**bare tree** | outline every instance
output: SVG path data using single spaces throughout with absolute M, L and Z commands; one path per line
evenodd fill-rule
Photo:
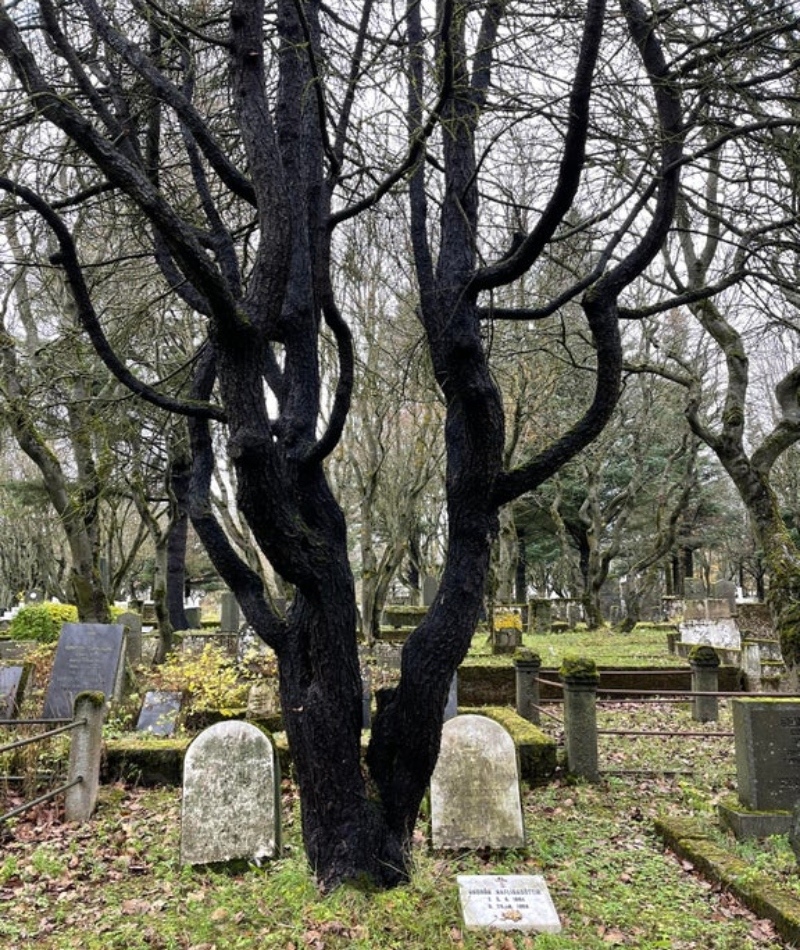
M 414 824 L 437 756 L 448 684 L 468 648 L 482 605 L 499 508 L 538 486 L 599 435 L 618 402 L 622 361 L 617 305 L 622 292 L 654 262 L 673 220 L 687 121 L 679 96 L 697 70 L 669 66 L 663 35 L 685 57 L 681 9 L 654 19 L 638 0 L 622 0 L 612 16 L 602 0 L 548 5 L 438 2 L 434 16 L 414 1 L 395 20 L 394 5 L 368 2 L 338 11 L 316 1 L 206 3 L 175 15 L 156 5 L 41 2 L 0 11 L 0 50 L 16 83 L 17 110 L 5 117 L 42 145 L 30 175 L 0 179 L 14 209 L 29 208 L 49 224 L 84 328 L 112 372 L 142 398 L 190 420 L 192 473 L 188 504 L 193 525 L 257 634 L 278 654 L 282 707 L 300 789 L 305 847 L 322 887 L 365 874 L 384 886 L 406 879 Z M 423 623 L 405 643 L 399 686 L 381 697 L 367 758 L 372 783 L 366 788 L 360 757 L 361 688 L 356 643 L 357 612 L 344 520 L 324 470 L 344 431 L 353 385 L 354 349 L 334 291 L 335 233 L 372 215 L 385 195 L 406 190 L 420 318 L 446 414 L 447 556 L 437 597 Z M 569 429 L 516 469 L 503 466 L 505 419 L 486 344 L 494 321 L 530 322 L 577 301 L 595 352 L 596 389 Z M 99 318 L 71 227 L 76 207 L 95 212 L 98 228 L 124 221 L 132 251 L 158 265 L 142 295 L 176 295 L 200 316 L 189 393 L 134 369 L 122 340 Z M 215 518 L 209 495 L 215 442 L 211 430 L 224 426 L 239 510 L 265 556 L 295 592 L 285 618 L 272 611 L 260 577 L 238 557 Z M 559 298 L 499 307 L 498 292 L 558 254 L 560 240 L 577 226 L 566 217 L 579 196 L 590 252 L 585 269 L 562 257 L 571 285 Z M 509 232 L 505 163 L 521 153 L 506 144 L 525 127 L 526 165 L 538 188 L 517 233 Z M 339 375 L 334 384 L 322 378 L 322 330 L 335 343 Z

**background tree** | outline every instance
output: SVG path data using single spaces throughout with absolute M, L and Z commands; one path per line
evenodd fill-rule
M 323 887 L 366 874 L 384 886 L 406 879 L 413 828 L 437 755 L 448 686 L 469 645 L 482 604 L 500 508 L 542 484 L 602 432 L 617 403 L 622 365 L 619 296 L 650 267 L 666 240 L 674 212 L 684 137 L 693 117 L 680 106 L 681 87 L 694 85 L 697 54 L 728 32 L 739 7 L 676 8 L 656 22 L 638 0 L 623 0 L 613 14 L 598 0 L 584 6 L 439 2 L 434 17 L 414 2 L 396 20 L 394 5 L 373 2 L 335 12 L 317 1 L 203 3 L 170 15 L 154 5 L 40 2 L 29 8 L 0 9 L 0 41 L 16 106 L 4 120 L 24 129 L 37 174 L 2 177 L 10 211 L 44 218 L 59 245 L 53 262 L 64 270 L 82 325 L 116 377 L 153 404 L 188 417 L 193 461 L 188 506 L 194 527 L 253 628 L 278 654 L 283 714 L 299 784 L 306 851 Z M 337 230 L 359 227 L 390 191 L 407 188 L 409 232 L 419 299 L 418 314 L 445 409 L 447 553 L 437 596 L 426 618 L 404 645 L 400 685 L 381 699 L 368 751 L 369 791 L 360 769 L 361 690 L 356 639 L 357 611 L 344 517 L 326 478 L 326 463 L 342 437 L 352 395 L 355 351 L 333 287 Z M 570 427 L 522 465 L 504 468 L 505 419 L 488 346 L 492 326 L 502 319 L 531 324 L 574 299 L 594 347 L 596 378 L 589 405 L 577 407 Z M 125 336 L 99 317 L 73 228 L 79 208 L 102 232 L 124 221 L 127 256 L 97 263 L 93 276 L 150 273 L 136 300 L 181 299 L 198 317 L 189 392 L 127 360 Z M 295 593 L 285 617 L 272 610 L 261 578 L 237 555 L 214 515 L 210 489 L 219 428 L 236 488 L 237 507 L 261 550 Z M 496 306 L 499 290 L 554 259 L 570 278 L 564 294 L 511 307 Z M 506 169 L 523 161 L 537 187 L 521 231 L 508 231 Z M 566 217 L 575 203 L 588 244 L 586 268 L 558 252 L 577 225 Z M 338 378 L 323 379 L 322 329 L 336 346 Z M 535 145 L 522 156 L 519 141 Z
M 800 554 L 789 533 L 771 481 L 778 460 L 800 440 L 800 362 L 773 357 L 797 352 L 798 332 L 796 278 L 798 271 L 798 178 L 794 143 L 795 109 L 791 104 L 796 88 L 796 73 L 780 66 L 788 63 L 789 37 L 797 34 L 797 22 L 787 7 L 789 34 L 774 41 L 769 58 L 777 73 L 748 55 L 749 41 L 745 36 L 725 80 L 707 93 L 702 166 L 682 194 L 678 218 L 679 228 L 671 253 L 666 256 L 664 281 L 674 294 L 652 305 L 645 313 L 657 313 L 665 307 L 685 306 L 696 319 L 701 332 L 694 335 L 694 353 L 665 345 L 655 368 L 685 387 L 688 394 L 687 417 L 693 432 L 716 454 L 745 505 L 769 581 L 767 597 L 786 663 L 795 676 L 800 656 Z M 772 361 L 784 367 L 770 394 L 761 386 L 760 399 L 752 396 L 753 369 Z M 741 168 L 758 168 L 758 175 L 741 174 Z M 753 134 L 736 134 L 742 128 Z

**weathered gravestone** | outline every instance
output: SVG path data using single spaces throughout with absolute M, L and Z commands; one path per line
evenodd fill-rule
M 790 833 L 793 810 L 800 800 L 800 700 L 788 698 L 756 699 L 734 699 L 732 704 L 735 738 L 735 751 L 738 792 L 738 801 L 721 802 L 718 807 L 721 818 L 739 838 L 751 838 Z
M 117 618 L 117 622 L 126 628 L 126 655 L 129 662 L 134 666 L 142 663 L 143 636 L 142 627 L 142 616 L 132 611 L 126 611 Z
M 800 797 L 800 699 L 734 699 L 732 704 L 735 738 L 736 767 L 739 799 L 749 809 L 763 811 L 779 809 L 791 811 Z
M 10 666 L 8 667 L 0 667 L 0 720 L 16 718 L 28 672 L 28 666 Z
M 525 845 L 515 744 L 507 731 L 497 723 L 483 716 L 467 714 L 450 719 L 443 728 L 440 754 L 431 781 L 430 793 L 433 847 L 454 850 L 465 848 L 513 848 Z
M 166 737 L 174 734 L 181 708 L 182 694 L 178 691 L 153 690 L 146 692 L 135 730 Z
M 727 580 L 719 580 L 713 586 L 713 598 L 726 601 L 730 610 L 732 615 L 736 614 L 737 607 L 736 602 L 736 585 L 733 581 Z
M 501 876 L 497 875 L 458 875 L 457 880 L 465 927 L 470 930 L 485 928 L 505 931 L 512 930 L 557 933 L 561 932 L 561 924 L 544 879 L 540 876 L 524 875 Z
M 260 729 L 248 722 L 230 721 L 216 724 L 203 731 L 188 748 L 184 762 L 181 841 L 181 863 L 204 864 L 244 860 L 258 863 L 277 854 L 280 849 L 280 783 L 279 768 L 271 741 Z
M 119 699 L 122 693 L 124 666 L 125 628 L 121 625 L 67 623 L 63 625 L 56 651 L 50 681 L 45 695 L 43 719 L 72 719 L 74 699 L 82 692 L 98 691 L 104 693 L 108 700 Z
M 184 607 L 184 613 L 189 629 L 200 629 L 202 622 L 202 612 L 199 606 L 193 607 Z

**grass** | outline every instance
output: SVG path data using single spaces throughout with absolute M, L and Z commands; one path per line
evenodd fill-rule
M 428 821 L 421 817 L 415 838 L 415 871 L 411 884 L 383 894 L 348 885 L 325 897 L 319 896 L 303 857 L 297 792 L 289 780 L 283 783 L 283 852 L 277 861 L 233 873 L 222 869 L 182 867 L 179 862 L 180 790 L 106 787 L 93 820 L 84 826 L 63 825 L 50 805 L 0 828 L 0 945 L 8 950 L 146 950 L 393 950 L 446 950 L 459 947 L 468 950 L 598 950 L 610 947 L 741 950 L 783 946 L 772 927 L 665 849 L 653 830 L 653 818 L 666 815 L 700 819 L 722 846 L 799 894 L 797 864 L 785 837 L 740 844 L 717 826 L 715 803 L 735 790 L 733 740 L 712 735 L 732 730 L 728 703 L 721 702 L 721 722 L 698 725 L 685 704 L 627 702 L 598 708 L 600 728 L 661 730 L 673 734 L 662 738 L 600 736 L 601 783 L 576 785 L 561 773 L 548 787 L 524 789 L 523 802 L 527 847 L 510 852 L 447 854 L 431 851 Z M 541 874 L 545 878 L 563 926 L 562 934 L 542 935 L 463 930 L 455 876 L 467 873 Z M 632 634 L 578 632 L 525 638 L 547 665 L 558 665 L 563 653 L 583 653 L 608 666 L 657 665 L 666 655 L 663 629 L 639 628 Z M 558 718 L 546 718 L 543 727 L 559 738 Z M 485 637 L 477 636 L 474 655 L 481 658 Z
M 667 653 L 664 627 L 640 624 L 631 633 L 621 633 L 608 627 L 589 632 L 581 625 L 575 630 L 561 633 L 523 634 L 523 646 L 539 653 L 544 667 L 558 667 L 565 654 L 579 654 L 594 659 L 598 666 L 617 668 L 638 667 L 686 667 L 686 659 Z M 492 656 L 487 633 L 481 631 L 475 635 L 467 660 L 494 665 L 508 665 L 509 656 Z
M 120 786 L 105 789 L 95 817 L 86 827 L 62 825 L 47 810 L 17 823 L 4 842 L 0 866 L 0 945 L 9 949 L 35 947 L 45 950 L 256 950 L 324 950 L 380 948 L 502 950 L 621 947 L 739 950 L 782 946 L 771 927 L 666 851 L 652 831 L 652 819 L 661 813 L 699 817 L 713 825 L 715 802 L 734 788 L 732 740 L 674 736 L 667 739 L 600 737 L 603 780 L 597 785 L 572 784 L 562 776 L 545 788 L 526 789 L 523 804 L 528 847 L 510 852 L 449 855 L 431 851 L 426 820 L 420 819 L 415 849 L 416 872 L 409 886 L 377 894 L 349 885 L 324 898 L 317 893 L 302 854 L 297 797 L 291 782 L 284 782 L 283 805 L 284 851 L 279 860 L 235 873 L 179 866 L 179 790 L 139 790 Z M 564 932 L 555 936 L 463 930 L 455 878 L 462 873 L 543 874 L 561 919 Z M 598 716 L 601 726 L 716 732 L 730 729 L 730 715 L 724 703 L 721 722 L 698 726 L 684 705 L 624 703 L 611 710 L 601 706 Z M 774 870 L 792 887 L 797 887 L 797 868 L 785 839 L 771 839 L 764 845 L 738 845 L 717 830 L 729 848 L 740 848 L 759 869 Z

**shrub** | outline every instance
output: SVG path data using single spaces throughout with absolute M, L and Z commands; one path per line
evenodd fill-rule
M 219 712 L 224 715 L 230 715 L 242 709 L 247 702 L 247 686 L 239 680 L 234 662 L 220 648 L 209 644 L 201 652 L 179 651 L 172 653 L 157 671 L 157 689 L 184 691 L 188 698 L 190 712 Z
M 48 643 L 55 642 L 58 638 L 62 624 L 69 622 L 76 622 L 78 618 L 77 609 L 74 605 L 55 603 L 28 605 L 20 609 L 9 625 L 9 634 L 12 639 Z

